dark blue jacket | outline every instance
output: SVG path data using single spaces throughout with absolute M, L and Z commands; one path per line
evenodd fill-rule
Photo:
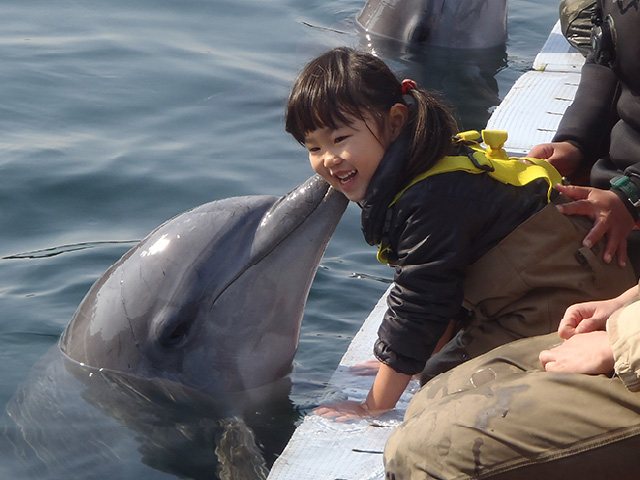
M 374 352 L 379 360 L 401 373 L 415 374 L 421 371 L 450 320 L 457 317 L 462 310 L 463 286 L 467 267 L 498 243 L 526 219 L 546 205 L 548 184 L 542 179 L 522 188 L 503 184 L 485 174 L 453 172 L 436 175 L 419 182 L 407 190 L 391 209 L 387 207 L 406 182 L 402 175 L 406 153 L 406 143 L 401 137 L 388 150 L 371 180 L 362 207 L 362 227 L 365 240 L 372 245 L 389 240 L 389 262 L 395 270 L 394 284 L 388 299 L 388 307 L 379 330 Z

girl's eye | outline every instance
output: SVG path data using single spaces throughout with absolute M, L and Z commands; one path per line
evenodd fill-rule
M 337 137 L 334 141 L 335 144 L 339 143 L 343 141 L 348 137 L 346 136 L 341 136 Z
M 315 153 L 319 151 L 321 149 L 318 147 L 309 147 L 307 148 L 310 153 Z

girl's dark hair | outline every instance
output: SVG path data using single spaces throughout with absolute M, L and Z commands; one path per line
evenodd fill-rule
M 391 107 L 397 103 L 406 104 L 402 92 L 402 84 L 383 61 L 371 54 L 343 47 L 332 50 L 311 61 L 303 70 L 295 82 L 287 106 L 286 129 L 299 143 L 304 144 L 305 135 L 317 129 L 327 127 L 335 130 L 340 124 L 349 124 L 347 116 L 363 119 L 365 113 L 371 115 L 381 126 Z M 414 105 L 409 110 L 409 118 L 405 127 L 410 132 L 410 146 L 405 171 L 405 183 L 427 170 L 438 160 L 451 152 L 452 136 L 457 133 L 457 124 L 450 110 L 433 94 L 423 89 L 413 88 L 408 91 Z

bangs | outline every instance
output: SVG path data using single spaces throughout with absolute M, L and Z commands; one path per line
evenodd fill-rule
M 343 65 L 332 64 L 326 65 L 321 62 L 322 57 L 306 66 L 294 85 L 288 103 L 285 130 L 293 136 L 299 143 L 304 144 L 304 138 L 308 133 L 321 128 L 335 129 L 342 125 L 349 125 L 351 122 L 348 117 L 354 117 L 361 118 L 363 109 L 368 110 L 358 92 L 360 88 L 360 82 L 357 76 L 348 78 Z
M 323 128 L 336 129 L 343 125 L 351 125 L 353 117 L 361 117 L 360 111 L 352 106 L 339 102 L 334 95 L 327 98 L 316 100 L 307 97 L 305 101 L 301 101 L 290 105 L 288 110 L 286 122 L 286 131 L 292 135 L 299 143 L 304 144 L 306 136 L 311 132 Z
M 298 142 L 304 145 L 305 136 L 311 132 L 323 128 L 336 129 L 343 125 L 351 125 L 353 118 L 364 120 L 364 115 L 371 115 L 378 122 L 392 105 L 402 100 L 400 84 L 393 74 L 383 62 L 372 55 L 345 48 L 337 48 L 311 61 L 303 70 L 295 82 L 288 101 L 285 128 Z

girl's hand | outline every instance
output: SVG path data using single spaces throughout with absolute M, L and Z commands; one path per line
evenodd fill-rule
M 344 422 L 355 419 L 367 417 L 376 417 L 389 410 L 382 410 L 372 411 L 367 407 L 365 402 L 348 401 L 344 401 L 319 407 L 314 410 L 314 413 L 326 418 L 330 418 L 340 422 Z
M 613 370 L 615 362 L 607 331 L 595 331 L 575 335 L 558 346 L 550 350 L 545 350 L 540 353 L 539 358 L 544 369 L 548 372 L 594 374 L 604 374 L 609 373 Z
M 338 421 L 346 421 L 354 418 L 371 417 L 375 417 L 394 408 L 398 400 L 407 386 L 412 376 L 396 372 L 390 367 L 379 362 L 379 369 L 377 375 L 365 401 L 360 403 L 352 401 L 341 402 L 319 407 L 313 412 L 327 418 L 332 418 Z
M 372 359 L 359 364 L 354 365 L 349 368 L 349 372 L 355 375 L 360 376 L 367 376 L 376 375 L 380 369 L 381 363 L 376 359 Z
M 594 225 L 583 241 L 583 245 L 590 248 L 605 235 L 607 240 L 603 258 L 606 263 L 610 263 L 614 254 L 617 254 L 619 266 L 625 266 L 627 258 L 627 237 L 635 225 L 633 218 L 618 195 L 611 191 L 598 189 L 591 187 L 570 186 L 556 185 L 556 190 L 574 200 L 573 202 L 557 205 L 558 210 L 565 215 L 584 215 L 594 220 Z

